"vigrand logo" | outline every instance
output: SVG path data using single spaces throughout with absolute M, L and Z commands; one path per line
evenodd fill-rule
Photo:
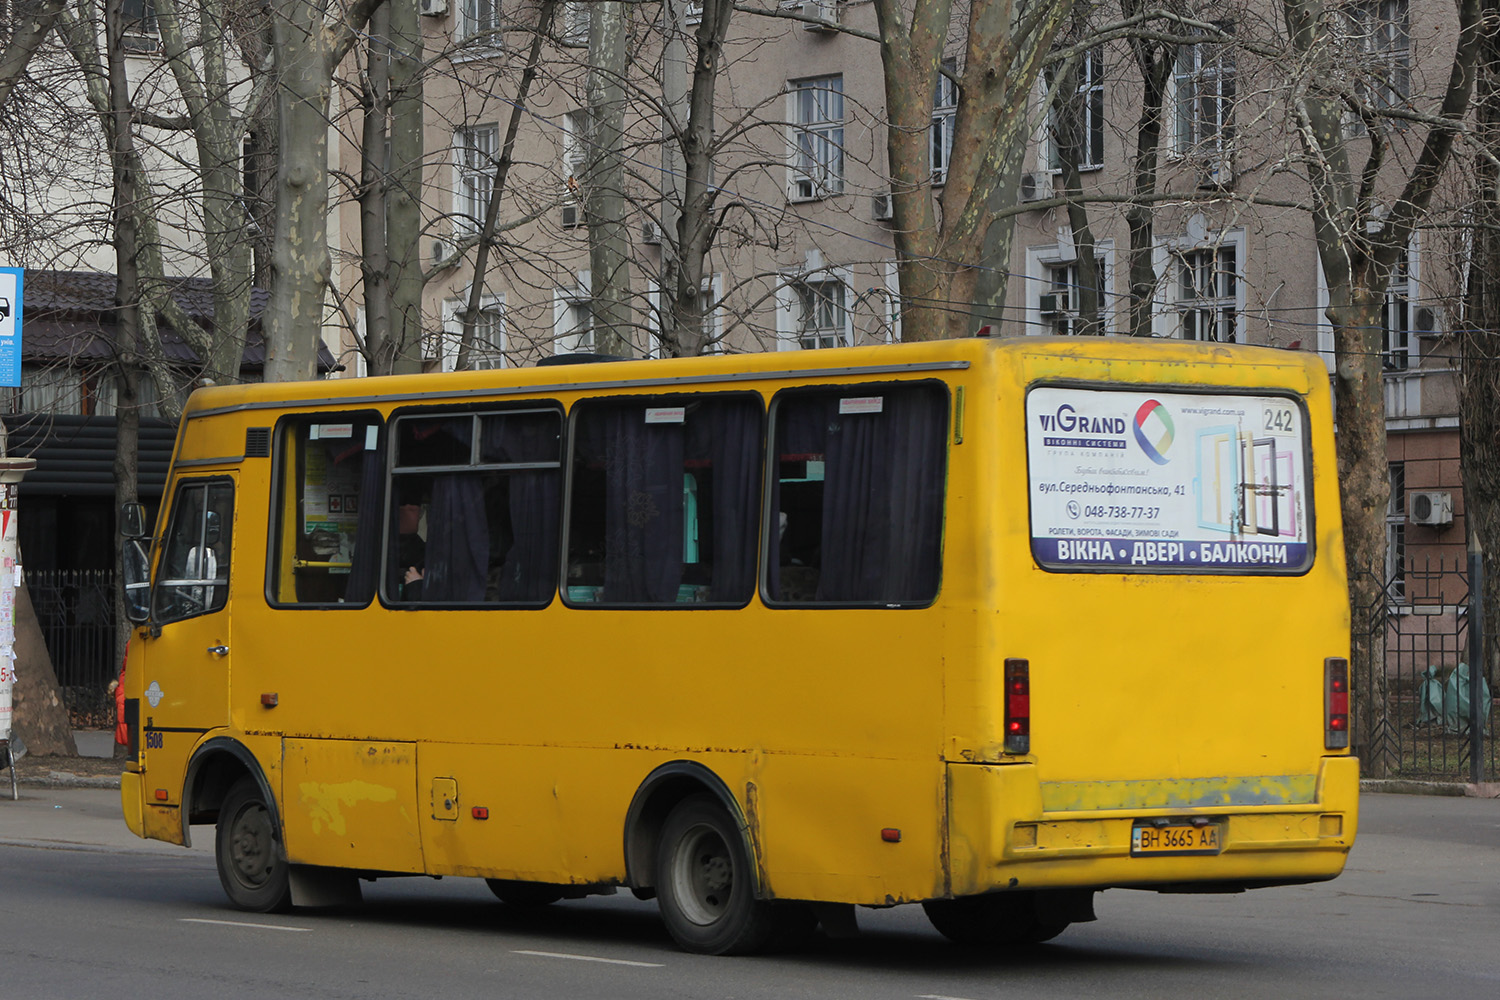
M 1043 446 L 1058 447 L 1115 450 L 1124 450 L 1126 446 L 1127 419 L 1116 416 L 1092 416 L 1078 413 L 1072 405 L 1064 403 L 1051 413 L 1041 413 L 1037 416 L 1043 435 Z

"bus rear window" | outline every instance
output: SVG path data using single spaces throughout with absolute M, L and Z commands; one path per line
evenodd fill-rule
M 1310 568 L 1312 557 L 1308 422 L 1300 400 L 1289 395 L 1211 394 L 1042 386 L 1029 391 L 1026 404 L 1031 546 L 1036 563 L 1050 571 L 1076 571 L 1299 574 Z
M 807 391 L 794 390 L 778 395 L 773 412 L 775 472 L 770 496 L 774 522 L 769 541 L 767 599 L 772 604 L 814 604 L 923 606 L 935 599 L 939 585 L 946 469 L 947 392 L 940 384 L 919 383 L 845 386 Z

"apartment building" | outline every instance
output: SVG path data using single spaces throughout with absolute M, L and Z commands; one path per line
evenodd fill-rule
M 719 236 L 710 252 L 701 294 L 708 350 L 794 350 L 898 340 L 901 324 L 889 195 L 883 87 L 873 5 L 859 0 L 782 0 L 767 17 L 735 12 L 726 41 L 716 106 Z M 1287 107 L 1288 65 L 1272 55 L 1277 27 L 1264 5 L 1230 2 L 1200 12 L 1216 29 L 1168 56 L 1157 178 L 1151 196 L 1149 334 L 1322 352 L 1332 367 L 1332 338 L 1297 137 Z M 1082 54 L 1070 75 L 1054 67 L 1039 79 L 1030 113 L 1031 138 L 1013 195 L 1016 214 L 1001 335 L 1068 334 L 1091 328 L 1079 256 L 1092 246 L 1099 325 L 1112 334 L 1131 329 L 1131 236 L 1122 200 L 1133 192 L 1143 73 L 1127 40 L 1115 40 Z M 580 185 L 587 158 L 588 3 L 567 3 L 520 124 L 497 263 L 485 277 L 477 356 L 479 365 L 526 365 L 550 354 L 595 350 L 586 214 Z M 423 201 L 425 262 L 432 273 L 424 307 L 428 366 L 453 366 L 472 277 L 462 245 L 482 218 L 534 7 L 493 0 L 422 0 L 427 54 L 447 53 L 427 80 L 426 134 L 430 153 Z M 1457 439 L 1457 394 L 1447 333 L 1458 312 L 1462 257 L 1439 228 L 1415 238 L 1387 291 L 1383 340 L 1392 496 L 1389 523 L 1391 594 L 1398 603 L 1443 598 L 1408 586 L 1403 570 L 1415 562 L 1460 556 L 1464 537 Z M 662 154 L 662 76 L 668 56 L 662 7 L 629 5 L 631 60 L 625 147 L 633 355 L 658 355 L 665 259 L 672 252 L 674 161 Z M 1443 10 L 1405 0 L 1349 0 L 1335 22 L 1353 90 L 1375 108 L 1431 108 L 1447 76 L 1455 26 Z M 945 77 L 934 93 L 930 138 L 933 179 L 940 205 L 957 104 L 955 85 Z M 1083 211 L 1063 205 L 1065 158 L 1077 160 Z M 1400 123 L 1382 122 L 1394 162 L 1411 155 L 1411 139 Z M 683 5 L 687 31 L 694 30 L 697 5 Z M 1076 130 L 1068 157 L 1060 119 Z M 963 58 L 956 33 L 950 56 Z

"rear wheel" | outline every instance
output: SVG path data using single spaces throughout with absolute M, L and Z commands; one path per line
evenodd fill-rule
M 272 813 L 259 784 L 252 776 L 245 776 L 231 787 L 220 808 L 216 831 L 216 861 L 221 884 L 233 904 L 239 908 L 255 912 L 281 912 L 291 908 L 289 868 Z
M 705 954 L 747 954 L 764 948 L 777 926 L 769 902 L 755 898 L 752 864 L 740 828 L 713 797 L 700 794 L 676 805 L 664 824 L 657 857 L 657 885 L 659 906 L 666 926 L 678 945 L 687 951 Z
M 536 907 L 550 904 L 563 898 L 563 893 L 557 886 L 546 883 L 487 878 L 485 883 L 497 898 L 508 905 Z
M 954 943 L 969 947 L 1014 947 L 1040 943 L 1056 937 L 1069 925 L 1069 921 L 1058 918 L 1043 919 L 1038 912 L 1036 893 L 1021 891 L 923 902 L 923 908 L 934 928 Z

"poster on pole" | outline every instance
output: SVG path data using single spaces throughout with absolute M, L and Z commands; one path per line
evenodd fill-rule
M 24 282 L 24 269 L 0 266 L 0 387 L 20 388 L 21 383 L 22 325 Z
M 0 579 L 0 741 L 10 740 L 12 725 L 13 692 L 16 679 L 14 660 L 15 568 L 18 553 L 17 542 L 16 511 L 10 506 L 14 485 L 0 485 L 0 490 L 4 495 L 0 508 L 0 574 L 4 574 Z
M 1031 546 L 1038 564 L 1049 570 L 1174 571 L 1200 573 L 1303 573 L 1312 565 L 1308 424 L 1300 400 L 1290 395 L 1173 392 L 1050 386 L 1031 389 L 1026 402 Z

